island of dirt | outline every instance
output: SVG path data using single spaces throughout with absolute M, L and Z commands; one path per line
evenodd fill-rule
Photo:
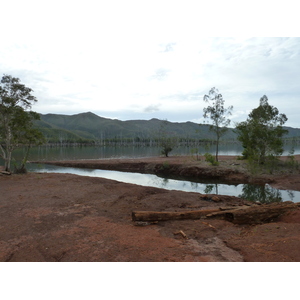
M 219 195 L 203 195 L 192 192 L 171 191 L 163 189 L 123 183 L 106 179 L 80 176 L 68 174 L 42 173 L 28 173 L 21 175 L 0 175 L 0 262 L 45 261 L 52 262 L 65 261 L 74 262 L 78 261 L 91 262 L 166 262 L 170 261 L 183 262 L 216 262 L 271 261 L 275 262 L 300 261 L 300 211 L 298 207 L 285 212 L 267 222 L 239 224 L 220 218 L 208 218 L 160 221 L 156 222 L 132 222 L 132 211 L 177 212 L 244 207 L 251 204 L 243 199 Z M 255 176 L 250 174 L 245 162 L 238 160 L 234 157 L 220 157 L 220 165 L 215 167 L 209 165 L 201 158 L 179 156 L 167 158 L 163 157 L 132 159 L 88 160 L 49 162 L 57 165 L 161 174 L 176 175 L 200 178 L 217 178 L 233 183 L 268 183 L 277 188 L 300 191 L 300 174 L 297 168 L 261 173 Z M 296 161 L 300 160 L 300 156 L 295 156 Z

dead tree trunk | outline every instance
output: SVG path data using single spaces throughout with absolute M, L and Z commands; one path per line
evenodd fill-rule
M 132 220 L 135 221 L 161 221 L 172 220 L 193 219 L 199 219 L 206 216 L 206 215 L 219 212 L 223 209 L 227 209 L 225 208 L 215 208 L 217 209 L 198 210 L 192 211 L 170 212 L 147 211 L 133 211 L 132 214 Z M 232 207 L 229 207 L 228 210 L 232 209 Z
M 276 219 L 281 215 L 291 210 L 299 209 L 300 203 L 295 203 L 289 201 L 281 203 L 276 203 L 261 205 L 246 206 L 234 207 L 225 207 L 216 209 L 202 210 L 191 211 L 171 212 L 145 211 L 136 211 L 132 212 L 132 221 L 157 221 L 176 220 L 189 219 L 212 218 L 218 218 L 227 220 L 237 224 L 257 224 L 262 223 L 269 222 Z
M 295 203 L 288 201 L 284 202 L 253 206 L 242 208 L 238 208 L 236 209 L 212 213 L 205 216 L 208 218 L 219 218 L 227 220 L 232 222 L 236 224 L 256 224 L 265 223 L 269 222 L 274 221 L 280 216 L 289 211 L 297 209 L 300 207 L 300 203 Z

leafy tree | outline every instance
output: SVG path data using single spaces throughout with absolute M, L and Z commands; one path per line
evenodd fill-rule
M 238 136 L 238 140 L 242 142 L 244 150 L 242 154 L 245 159 L 249 159 L 260 164 L 264 164 L 266 160 L 282 154 L 283 150 L 283 143 L 282 136 L 288 132 L 282 126 L 287 120 L 286 114 L 280 114 L 276 107 L 269 105 L 267 96 L 264 95 L 260 100 L 260 105 L 249 114 L 247 120 L 237 124 L 236 129 Z
M 209 162 L 212 166 L 217 166 L 219 165 L 218 161 L 215 160 L 215 156 L 214 158 L 213 155 L 209 153 L 205 153 L 204 155 L 205 159 L 205 161 Z
M 231 113 L 233 106 L 229 106 L 228 108 L 224 108 L 225 101 L 223 97 L 215 87 L 210 89 L 209 94 L 204 96 L 203 100 L 210 105 L 203 109 L 204 114 L 204 118 L 210 118 L 212 121 L 212 125 L 210 125 L 210 130 L 216 134 L 216 160 L 218 163 L 218 158 L 219 142 L 221 137 L 225 134 L 228 129 L 229 128 L 225 128 L 230 124 L 231 120 L 226 117 L 232 114 Z
M 169 153 L 177 146 L 178 142 L 177 138 L 173 136 L 170 136 L 170 134 L 167 130 L 168 121 L 167 120 L 163 120 L 161 124 L 158 133 L 158 142 L 159 146 L 162 150 L 161 149 L 161 154 L 166 155 L 164 156 L 168 157 Z
M 10 172 L 11 170 L 12 152 L 18 147 L 23 146 L 27 147 L 27 151 L 19 169 L 25 172 L 25 165 L 28 155 L 30 147 L 35 144 L 43 143 L 43 136 L 33 125 L 33 120 L 38 120 L 40 115 L 30 110 L 33 103 L 37 101 L 35 97 L 31 94 L 32 90 L 19 82 L 20 80 L 9 75 L 4 75 L 1 80 L 0 85 L 0 156 L 4 159 L 5 165 L 5 170 Z

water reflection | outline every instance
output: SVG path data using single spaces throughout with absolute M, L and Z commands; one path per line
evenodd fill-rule
M 295 197 L 295 191 L 292 191 L 288 190 L 286 191 L 289 196 L 290 200 L 290 201 L 297 202 L 299 201 L 294 201 Z
M 67 147 L 52 147 L 40 146 L 40 147 L 32 147 L 29 155 L 29 161 L 54 160 L 64 160 L 87 159 L 97 159 L 120 158 L 128 158 L 147 157 L 160 156 L 161 151 L 160 147 L 140 147 L 130 146 L 124 147 L 102 146 L 89 146 Z M 237 143 L 221 143 L 219 146 L 219 155 L 240 155 L 243 150 L 242 146 Z M 172 156 L 177 155 L 183 155 L 194 156 L 194 148 L 185 146 L 181 146 L 174 149 L 171 154 Z M 288 155 L 293 148 L 294 150 L 294 155 L 300 154 L 300 144 L 285 143 L 284 147 L 284 151 L 283 155 Z M 215 145 L 203 145 L 196 148 L 198 154 L 203 154 L 207 152 L 213 154 L 215 153 Z M 23 159 L 26 149 L 19 148 L 14 151 L 13 155 L 16 160 Z M 0 157 L 0 165 L 4 162 Z
M 218 188 L 218 184 L 216 183 L 214 184 L 207 184 L 204 190 L 204 193 L 207 194 L 219 194 Z
M 257 201 L 263 203 L 289 201 L 300 202 L 300 192 L 292 191 L 288 191 L 275 189 L 268 185 L 257 185 L 245 184 L 233 185 L 216 182 L 197 182 L 184 179 L 177 179 L 161 177 L 151 174 L 145 174 L 124 172 L 93 169 L 72 168 L 68 167 L 60 167 L 52 165 L 48 165 L 28 164 L 28 170 L 34 172 L 67 173 L 85 176 L 100 177 L 117 181 L 145 186 L 156 187 L 171 190 L 177 190 L 189 192 L 195 192 L 203 194 L 217 194 L 241 197 L 250 201 Z
M 240 197 L 254 202 L 258 201 L 262 203 L 281 202 L 283 201 L 283 199 L 281 191 L 277 189 L 275 189 L 270 186 L 266 184 L 266 185 L 261 186 L 253 185 L 244 185 L 243 187 L 242 194 L 238 196 Z
M 253 202 L 258 202 L 266 204 L 268 203 L 277 202 L 287 201 L 300 202 L 300 193 L 295 191 L 283 190 L 276 189 L 267 184 L 263 185 L 243 184 L 236 186 L 236 190 L 242 189 L 240 194 L 233 193 L 233 195 Z M 204 194 L 231 194 L 223 190 L 229 186 L 229 185 L 215 183 L 213 184 L 207 184 L 204 190 Z M 223 191 L 220 193 L 220 189 Z

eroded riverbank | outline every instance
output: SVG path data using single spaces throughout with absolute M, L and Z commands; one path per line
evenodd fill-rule
M 92 160 L 75 160 L 53 161 L 39 161 L 34 163 L 52 164 L 52 165 L 68 167 L 93 169 L 112 170 L 127 172 L 135 172 L 161 175 L 178 176 L 186 178 L 193 178 L 209 180 L 209 179 L 221 181 L 225 183 L 238 184 L 248 183 L 261 184 L 269 184 L 277 188 L 300 191 L 300 175 L 299 170 L 295 168 L 287 170 L 283 168 L 271 172 L 267 171 L 260 173 L 253 174 L 250 172 L 246 162 L 242 160 L 238 160 L 236 156 L 219 156 L 219 166 L 210 166 L 201 156 L 198 161 L 195 157 L 185 156 L 176 156 L 171 158 L 159 157 L 128 159 L 114 159 Z M 300 162 L 300 155 L 294 155 L 295 162 Z M 282 157 L 281 160 L 284 161 L 289 157 Z

